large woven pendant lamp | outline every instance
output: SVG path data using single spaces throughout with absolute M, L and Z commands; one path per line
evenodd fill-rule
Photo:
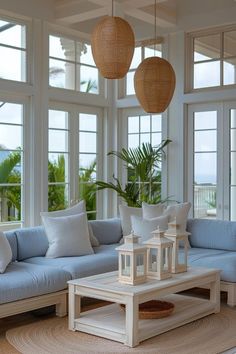
M 169 104 L 173 96 L 174 91 L 175 87 L 175 74 L 173 69 L 170 63 L 166 60 L 162 58 L 154 56 L 144 59 L 138 67 L 135 73 L 134 78 L 134 86 L 136 95 L 140 103 L 144 110 L 148 113 L 161 113 L 165 111 Z M 155 40 L 156 38 L 156 0 L 155 1 Z
M 96 25 L 92 33 L 91 42 L 93 58 L 102 76 L 109 79 L 119 79 L 124 77 L 128 71 L 133 57 L 135 43 L 134 34 L 132 29 L 128 22 L 121 18 L 113 16 L 113 0 L 112 1 L 112 16 L 107 16 Z

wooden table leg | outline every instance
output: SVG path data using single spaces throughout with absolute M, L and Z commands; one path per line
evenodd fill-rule
M 220 311 L 220 275 L 218 272 L 215 276 L 215 281 L 211 283 L 210 284 L 210 301 L 215 304 L 215 313 L 221 312 Z
M 126 340 L 125 344 L 131 347 L 135 347 L 139 344 L 138 331 L 138 299 L 135 295 L 134 297 L 129 297 L 127 298 L 126 307 Z
M 69 330 L 75 331 L 74 322 L 75 319 L 79 318 L 81 310 L 81 298 L 79 295 L 75 294 L 75 286 L 71 284 L 69 284 L 69 314 L 68 312 L 69 320 Z

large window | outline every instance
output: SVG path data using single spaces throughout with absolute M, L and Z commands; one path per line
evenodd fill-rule
M 99 94 L 100 90 L 99 85 L 99 79 L 98 70 L 95 65 L 91 50 L 91 45 L 84 42 L 80 42 L 63 37 L 51 35 L 49 37 L 49 85 L 55 87 L 69 89 L 88 93 Z
M 17 221 L 22 221 L 22 210 L 23 188 L 23 164 L 24 160 L 23 133 L 23 105 L 6 102 L 0 102 L 0 222 L 5 223 Z
M 27 80 L 26 67 L 27 60 L 26 43 L 26 27 L 27 26 L 4 20 L 0 20 L 0 55 L 1 59 L 0 72 L 0 78 L 5 79 L 25 82 Z
M 162 48 L 161 44 L 156 44 L 154 50 L 154 45 L 152 45 L 145 47 L 136 47 L 134 53 L 130 68 L 126 76 L 125 83 L 125 94 L 128 95 L 133 95 L 135 94 L 134 85 L 134 77 L 135 71 L 139 65 L 142 61 L 143 60 L 148 57 L 157 56 L 162 57 Z
M 219 31 L 206 34 L 203 33 L 194 35 L 190 35 L 189 39 L 191 44 L 190 48 L 191 68 L 189 89 L 196 89 L 221 86 L 236 84 L 236 29 L 228 29 L 230 30 Z

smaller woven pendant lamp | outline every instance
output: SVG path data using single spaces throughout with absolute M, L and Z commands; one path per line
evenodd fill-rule
M 170 63 L 166 60 L 162 58 L 158 57 L 150 57 L 143 60 L 136 70 L 134 77 L 134 86 L 136 95 L 143 109 L 148 113 L 161 113 L 165 111 L 169 104 L 173 96 L 174 91 L 175 87 L 175 74 L 173 69 Z M 155 40 L 156 38 L 156 0 L 155 1 Z
M 135 42 L 134 34 L 132 29 L 128 22 L 119 17 L 113 17 L 113 0 L 112 1 L 112 16 L 107 16 L 96 25 L 92 33 L 91 42 L 92 53 L 95 62 L 102 76 L 109 79 L 119 79 L 124 77 L 128 71 L 133 57 Z

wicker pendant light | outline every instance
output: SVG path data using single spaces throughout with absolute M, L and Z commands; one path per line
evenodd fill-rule
M 102 76 L 109 79 L 119 79 L 124 77 L 128 71 L 131 63 L 134 51 L 135 42 L 133 30 L 127 21 L 119 17 L 113 17 L 113 0 L 112 1 L 112 16 L 107 16 L 96 25 L 92 33 L 91 43 L 93 58 Z
M 162 58 L 158 57 L 150 57 L 143 60 L 136 70 L 134 77 L 134 86 L 136 95 L 140 103 L 144 110 L 148 113 L 161 113 L 165 111 L 169 104 L 173 96 L 174 91 L 175 87 L 175 74 L 173 69 L 170 63 L 166 60 Z M 155 1 L 155 39 L 156 37 L 156 0 Z

